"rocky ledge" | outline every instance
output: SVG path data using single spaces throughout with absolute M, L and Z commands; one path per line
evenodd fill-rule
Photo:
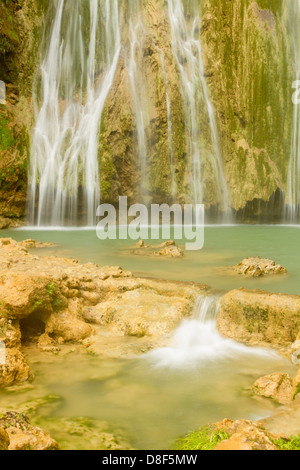
M 11 239 L 1 239 L 0 244 L 0 341 L 5 344 L 6 354 L 5 364 L 0 365 L 0 387 L 6 387 L 29 380 L 31 373 L 24 357 L 22 347 L 29 342 L 34 344 L 44 351 L 58 353 L 61 346 L 67 343 L 81 344 L 90 352 L 113 357 L 127 357 L 147 351 L 162 342 L 164 337 L 171 333 L 178 325 L 183 318 L 192 314 L 196 299 L 207 290 L 208 286 L 189 283 L 167 282 L 133 277 L 132 273 L 125 271 L 119 267 L 100 267 L 94 264 L 80 265 L 76 260 L 53 257 L 42 257 L 29 253 L 27 247 L 31 248 L 41 246 L 32 240 L 19 243 Z M 115 338 L 129 338 L 126 342 L 118 341 L 116 346 Z
M 229 292 L 222 298 L 221 305 L 218 317 L 218 328 L 221 334 L 242 343 L 253 346 L 270 346 L 291 356 L 297 348 L 297 341 L 300 331 L 300 296 L 280 294 L 272 294 L 266 291 L 254 290 L 239 289 Z

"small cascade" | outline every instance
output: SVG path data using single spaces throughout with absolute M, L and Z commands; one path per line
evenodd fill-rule
M 99 203 L 100 191 L 98 153 L 98 138 L 103 108 L 114 79 L 120 52 L 120 38 L 118 0 L 91 0 L 84 2 L 80 0 L 56 0 L 52 5 L 50 33 L 48 23 L 45 29 L 46 50 L 35 89 L 36 126 L 34 131 L 29 176 L 29 193 L 30 197 L 28 211 L 31 224 L 39 226 L 94 225 L 96 210 Z
M 294 104 L 293 125 L 291 150 L 291 154 L 288 173 L 287 192 L 286 221 L 292 224 L 299 223 L 300 217 L 300 104 Z M 300 85 L 300 26 L 300 0 L 290 0 L 286 2 L 288 29 L 291 35 L 291 45 L 293 57 L 293 66 L 295 74 L 295 81 L 299 81 Z
M 222 337 L 217 330 L 217 317 L 219 309 L 219 298 L 212 296 L 200 296 L 196 302 L 192 318 L 183 321 L 174 334 L 170 342 L 169 346 L 155 350 L 147 355 L 147 359 L 156 367 L 160 368 L 181 369 L 185 369 L 191 367 L 205 367 L 209 363 L 213 364 L 243 356 L 248 356 L 265 357 L 271 359 L 278 359 L 278 356 L 272 351 L 247 347 L 232 340 Z
M 172 45 L 174 54 L 180 71 L 182 90 L 186 116 L 186 124 L 188 128 L 190 155 L 190 168 L 193 197 L 194 203 L 206 203 L 206 198 L 203 172 L 205 167 L 209 170 L 214 180 L 214 185 L 218 194 L 217 198 L 221 209 L 225 214 L 230 215 L 230 201 L 222 163 L 222 159 L 218 141 L 218 132 L 213 107 L 209 98 L 202 57 L 202 49 L 200 37 L 201 27 L 201 21 L 197 13 L 198 8 L 194 9 L 194 2 L 190 2 L 191 16 L 186 15 L 182 0 L 168 0 Z M 211 150 L 208 155 L 204 143 L 204 135 L 206 131 L 201 127 L 201 116 L 206 113 L 206 119 L 209 123 L 208 137 L 211 143 Z

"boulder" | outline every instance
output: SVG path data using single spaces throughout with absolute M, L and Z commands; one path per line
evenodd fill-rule
M 8 450 L 22 451 L 25 450 L 46 451 L 53 450 L 60 450 L 57 442 L 52 439 L 49 434 L 37 427 L 32 426 L 27 416 L 13 412 L 9 412 L 0 417 L 0 446 L 1 444 L 1 430 L 5 429 L 7 438 L 5 442 Z
M 53 338 L 57 340 L 61 338 L 65 342 L 79 342 L 83 340 L 92 335 L 93 329 L 90 325 L 80 320 L 74 316 L 70 315 L 68 311 L 62 311 L 64 312 L 55 313 L 51 315 L 47 323 L 45 332 L 48 337 Z
M 259 277 L 268 275 L 281 274 L 286 274 L 287 270 L 282 266 L 277 264 L 273 261 L 265 258 L 255 257 L 251 257 L 243 260 L 243 261 L 233 268 L 235 272 L 243 276 L 248 277 Z
M 288 374 L 280 373 L 275 373 L 264 377 L 257 380 L 254 385 L 253 390 L 255 394 L 268 398 L 274 399 L 276 401 L 281 404 L 287 404 L 294 400 L 295 391 L 292 378 Z
M 219 332 L 225 336 L 240 342 L 251 345 L 271 345 L 274 347 L 289 347 L 295 341 L 300 330 L 300 296 L 293 295 L 273 294 L 263 291 L 255 290 L 251 291 L 243 289 L 238 289 L 228 293 L 222 298 L 217 323 Z
M 12 348 L 10 349 L 6 349 L 6 360 L 4 365 L 0 365 L 0 387 L 8 387 L 17 384 L 26 382 L 31 376 L 29 367 L 23 355 L 18 348 Z

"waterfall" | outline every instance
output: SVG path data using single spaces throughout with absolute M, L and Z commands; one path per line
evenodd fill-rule
M 145 58 L 145 48 L 151 37 L 142 13 L 143 3 L 136 0 L 131 0 L 127 3 L 117 0 L 51 0 L 44 33 L 41 65 L 35 81 L 34 96 L 36 123 L 33 136 L 29 170 L 28 209 L 30 224 L 40 226 L 93 226 L 101 193 L 99 164 L 101 157 L 99 150 L 99 137 L 104 107 L 115 78 L 118 66 L 127 76 L 132 98 L 132 107 L 135 123 L 132 135 L 137 144 L 137 168 L 140 173 L 140 194 L 143 202 L 150 200 L 151 148 L 153 123 L 155 119 L 153 103 L 149 102 L 148 79 L 144 70 Z M 219 145 L 216 121 L 205 78 L 200 37 L 200 19 L 196 12 L 186 14 L 181 0 L 167 0 L 165 14 L 169 19 L 171 32 L 168 58 L 175 58 L 180 74 L 182 97 L 185 110 L 185 125 L 189 146 L 189 169 L 191 194 L 185 195 L 195 203 L 205 203 L 209 206 L 218 203 L 222 213 L 229 214 L 230 204 Z M 172 87 L 165 61 L 165 53 L 153 39 L 160 55 L 166 96 L 167 134 L 171 174 L 170 193 L 176 203 L 176 159 L 172 123 Z M 197 3 L 190 0 L 192 7 Z
M 29 174 L 29 191 L 30 197 L 28 210 L 32 224 L 58 226 L 82 224 L 88 226 L 93 226 L 100 195 L 98 156 L 98 138 L 104 105 L 113 82 L 119 58 L 121 44 L 119 24 L 118 0 L 91 0 L 84 2 L 77 0 L 54 0 L 55 16 L 49 36 L 45 27 L 45 39 L 48 43 L 35 89 L 36 126 L 34 131 Z
M 222 210 L 228 213 L 230 206 L 229 195 L 223 169 L 221 153 L 218 141 L 218 134 L 214 110 L 210 100 L 204 70 L 202 55 L 202 47 L 200 38 L 201 26 L 200 18 L 195 11 L 190 18 L 185 12 L 182 0 L 168 0 L 172 44 L 173 50 L 180 72 L 182 88 L 182 94 L 184 102 L 189 141 L 191 168 L 191 178 L 194 203 L 205 203 L 205 196 L 203 171 L 204 165 L 209 165 L 214 178 L 215 185 Z M 207 159 L 205 155 L 203 133 L 199 117 L 205 112 L 209 123 L 209 129 L 212 148 Z M 193 0 L 190 5 L 191 11 L 195 9 Z
M 171 193 L 174 203 L 176 199 L 176 188 L 175 173 L 174 160 L 173 141 L 172 121 L 171 104 L 169 94 L 169 90 L 166 70 L 165 63 L 165 58 L 162 50 L 159 49 L 161 59 L 163 75 L 166 91 L 166 101 L 167 111 L 168 133 L 168 145 L 170 161 L 171 175 Z
M 143 198 L 143 203 L 147 192 L 148 183 L 147 160 L 148 155 L 147 148 L 146 126 L 149 121 L 148 104 L 146 94 L 146 81 L 140 65 L 143 53 L 143 45 L 144 27 L 141 18 L 139 17 L 134 25 L 132 17 L 130 20 L 129 31 L 130 51 L 128 63 L 127 67 L 132 90 L 135 112 L 138 148 L 138 156 L 139 168 L 141 173 L 140 186 L 140 192 Z
M 161 368 L 184 369 L 188 367 L 197 367 L 207 366 L 207 364 L 220 363 L 220 362 L 243 356 L 256 356 L 265 357 L 271 359 L 278 358 L 275 352 L 258 348 L 253 348 L 247 347 L 232 340 L 222 337 L 217 330 L 217 317 L 220 305 L 218 297 L 210 296 L 200 296 L 196 302 L 192 318 L 184 320 L 175 332 L 170 341 L 170 345 L 153 351 L 147 354 L 146 358 L 156 367 Z
M 299 222 L 300 212 L 300 108 L 299 104 L 294 104 L 293 123 L 292 139 L 290 163 L 289 165 L 287 187 L 287 201 L 286 218 L 289 223 L 295 224 Z M 300 0 L 290 0 L 286 3 L 287 11 L 288 28 L 291 34 L 291 45 L 293 61 L 293 66 L 295 73 L 295 81 L 300 79 Z

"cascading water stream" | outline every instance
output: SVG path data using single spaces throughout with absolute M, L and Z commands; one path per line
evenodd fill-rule
M 165 59 L 162 49 L 158 49 L 160 54 L 164 81 L 165 82 L 166 94 L 167 117 L 168 125 L 168 144 L 170 160 L 171 176 L 171 193 L 174 203 L 176 200 L 176 188 L 175 173 L 174 160 L 173 141 L 172 136 L 173 132 L 172 127 L 172 121 L 171 104 L 169 94 L 169 90 L 166 70 L 165 63 Z
M 185 369 L 191 367 L 207 367 L 207 365 L 234 359 L 238 357 L 248 356 L 264 357 L 269 359 L 279 360 L 275 352 L 258 348 L 250 348 L 234 341 L 223 337 L 217 332 L 217 317 L 219 309 L 219 298 L 211 296 L 200 296 L 196 302 L 192 318 L 183 321 L 174 334 L 170 342 L 170 346 L 157 349 L 147 354 L 147 358 L 155 367 L 173 369 Z
M 142 45 L 144 33 L 144 27 L 141 19 L 139 16 L 134 24 L 132 17 L 130 20 L 129 31 L 130 50 L 128 62 L 128 72 L 132 90 L 134 105 L 136 122 L 136 126 L 138 149 L 138 157 L 139 167 L 141 174 L 141 186 L 140 191 L 143 198 L 147 195 L 147 158 L 148 154 L 147 149 L 146 123 L 149 121 L 148 106 L 146 95 L 146 82 L 141 69 L 139 66 L 139 60 L 143 51 Z
M 147 80 L 143 67 L 145 55 L 145 40 L 149 40 L 149 32 L 143 23 L 142 6 L 140 2 L 130 1 L 126 7 L 118 0 L 52 0 L 45 29 L 43 58 L 35 87 L 35 105 L 36 121 L 30 158 L 28 212 L 30 224 L 40 226 L 91 226 L 95 225 L 96 209 L 100 201 L 100 173 L 99 136 L 103 110 L 116 75 L 121 49 L 124 49 L 125 69 L 132 92 L 132 107 L 134 116 L 137 147 L 137 165 L 141 174 L 141 202 L 147 202 L 150 197 L 150 158 L 151 128 L 153 117 L 153 103 L 149 103 Z M 217 126 L 205 79 L 200 38 L 200 20 L 197 14 L 199 4 L 191 0 L 192 15 L 185 13 L 182 0 L 168 0 L 167 5 L 170 21 L 172 50 L 180 72 L 183 104 L 186 112 L 185 128 L 188 135 L 190 160 L 191 196 L 194 203 L 219 204 L 222 213 L 229 217 L 230 203 L 218 141 Z M 156 45 L 160 54 L 162 71 L 166 89 L 167 133 L 171 172 L 170 194 L 176 202 L 176 167 L 172 121 L 172 94 L 163 51 Z M 120 23 L 125 18 L 127 22 L 123 32 Z M 202 129 L 203 121 L 207 133 Z
M 194 13 L 190 24 L 187 19 L 182 0 L 168 0 L 170 22 L 173 51 L 180 71 L 182 86 L 182 94 L 184 102 L 186 115 L 186 124 L 188 128 L 191 166 L 191 175 L 194 203 L 203 203 L 205 199 L 203 167 L 209 162 L 215 181 L 218 194 L 218 200 L 223 211 L 229 215 L 230 211 L 230 200 L 223 169 L 221 153 L 219 148 L 217 127 L 213 108 L 209 98 L 202 57 L 202 50 L 200 37 L 201 23 L 198 13 Z M 203 143 L 203 128 L 201 130 L 200 117 L 204 110 L 209 121 L 210 135 L 212 146 L 208 161 L 204 158 Z M 190 6 L 193 11 L 194 2 Z
M 56 8 L 55 17 L 51 31 L 48 47 L 41 68 L 36 93 L 36 126 L 34 131 L 29 178 L 29 191 L 30 197 L 28 211 L 32 224 L 40 226 L 44 225 L 59 226 L 94 225 L 96 208 L 99 203 L 100 191 L 98 155 L 98 138 L 103 108 L 114 79 L 119 57 L 121 45 L 119 23 L 118 0 L 90 0 L 84 3 L 79 0 L 58 0 L 55 4 Z
M 299 223 L 300 211 L 300 106 L 294 103 L 293 126 L 292 137 L 291 154 L 288 174 L 287 191 L 287 198 L 286 219 L 289 223 L 294 224 Z M 300 0 L 288 0 L 285 5 L 287 9 L 287 14 L 288 28 L 291 34 L 291 45 L 293 57 L 293 65 L 295 72 L 295 81 L 300 81 Z

